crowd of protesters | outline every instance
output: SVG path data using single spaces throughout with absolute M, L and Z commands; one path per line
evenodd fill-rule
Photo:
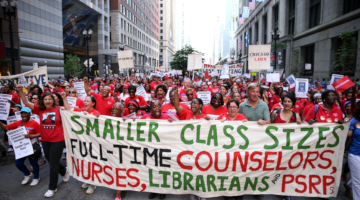
M 170 123 L 176 119 L 181 120 L 203 120 L 240 121 L 245 123 L 249 121 L 255 121 L 260 125 L 272 123 L 306 123 L 310 126 L 314 123 L 345 123 L 350 122 L 350 128 L 348 134 L 348 155 L 342 176 L 346 190 L 346 196 L 360 199 L 360 110 L 359 102 L 360 90 L 357 84 L 343 93 L 327 89 L 327 83 L 324 79 L 322 84 L 318 79 L 313 83 L 309 81 L 309 92 L 307 98 L 296 98 L 294 87 L 290 88 L 286 81 L 275 83 L 267 83 L 264 79 L 260 81 L 254 78 L 236 77 L 221 80 L 218 76 L 212 77 L 196 76 L 192 77 L 168 74 L 162 77 L 156 73 L 149 77 L 138 77 L 134 75 L 108 78 L 71 78 L 66 81 L 62 77 L 57 80 L 50 80 L 47 84 L 40 86 L 32 83 L 27 87 L 10 83 L 1 88 L 0 93 L 12 95 L 10 116 L 20 110 L 22 120 L 9 124 L 4 121 L 0 122 L 0 128 L 6 131 L 25 125 L 28 134 L 24 136 L 31 139 L 32 143 L 40 143 L 43 154 L 27 157 L 32 167 L 28 169 L 24 164 L 25 158 L 16 160 L 15 165 L 25 175 L 21 183 L 25 185 L 32 179 L 30 186 L 36 186 L 44 174 L 39 173 L 39 167 L 47 161 L 50 168 L 50 180 L 48 190 L 44 196 L 49 197 L 53 196 L 57 190 L 58 174 L 62 175 L 64 183 L 70 179 L 67 167 L 63 166 L 60 161 L 65 147 L 64 135 L 60 113 L 60 109 L 71 110 L 97 116 L 104 115 L 128 119 L 157 119 L 166 120 Z M 74 87 L 74 82 L 84 82 L 85 91 L 87 95 L 82 101 L 78 96 L 78 92 Z M 206 91 L 211 93 L 211 99 L 209 104 L 205 105 L 203 100 L 196 95 L 200 91 Z M 7 149 L 0 139 L 0 150 L 4 160 L 12 150 L 12 148 Z M 81 187 L 87 189 L 86 194 L 92 194 L 97 187 L 83 182 Z M 67 100 L 67 96 L 77 98 L 75 107 L 71 108 Z M 148 199 L 152 199 L 159 195 L 160 199 L 166 199 L 166 194 L 151 193 Z M 30 114 L 41 116 L 40 123 L 30 119 Z M 143 97 L 137 93 L 138 87 L 144 87 L 146 93 Z M 121 191 L 116 191 L 115 200 L 121 200 Z M 346 173 L 351 173 L 351 180 L 346 180 Z M 205 199 L 192 195 L 190 199 Z M 8 142 L 8 138 L 5 133 L 4 142 Z M 292 198 L 288 196 L 283 198 L 288 200 Z M 231 198 L 242 199 L 241 196 Z M 42 162 L 37 163 L 40 157 Z

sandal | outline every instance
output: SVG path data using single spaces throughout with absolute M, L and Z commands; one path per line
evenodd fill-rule
M 45 160 L 41 162 L 37 165 L 41 166 L 45 164 L 46 162 L 46 160 Z

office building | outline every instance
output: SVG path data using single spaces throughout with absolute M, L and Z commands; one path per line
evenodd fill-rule
M 173 59 L 173 55 L 175 52 L 175 19 L 174 0 L 161 0 L 160 3 L 160 47 L 159 66 L 166 71 L 170 71 L 170 63 Z

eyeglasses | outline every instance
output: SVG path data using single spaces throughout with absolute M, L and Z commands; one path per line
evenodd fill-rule
M 229 107 L 229 109 L 238 109 L 238 107 Z
M 327 95 L 332 98 L 336 98 L 336 95 Z
M 189 95 L 193 96 L 195 94 L 192 93 L 188 93 L 190 94 L 186 94 L 186 96 L 191 96 Z
M 73 93 L 76 94 L 76 92 L 74 91 L 69 91 L 69 93 Z
M 134 91 L 129 91 L 129 93 L 137 93 Z
M 38 100 L 38 98 L 32 98 L 30 99 Z

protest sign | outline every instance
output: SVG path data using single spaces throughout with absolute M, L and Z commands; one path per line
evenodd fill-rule
M 148 101 L 148 96 L 144 87 L 142 86 L 140 86 L 136 88 L 136 95 L 138 95 L 144 97 L 145 101 Z
M 248 69 L 250 70 L 257 71 L 270 69 L 270 53 L 271 45 L 250 45 L 249 48 L 249 64 Z
M 276 69 L 275 68 L 274 73 L 279 73 L 281 78 L 282 74 L 283 76 L 284 69 Z
M 208 116 L 212 119 L 216 120 L 219 116 L 220 115 L 212 115 L 208 114 Z
M 7 76 L 0 76 L 0 85 L 3 86 L 6 84 L 11 83 L 21 84 L 20 83 L 20 76 L 22 75 L 24 76 L 26 81 L 29 82 L 30 82 L 31 78 L 34 82 L 34 84 L 36 84 L 42 87 L 42 85 L 46 84 L 48 79 L 47 72 L 47 68 L 48 67 L 44 66 L 43 67 L 33 70 L 19 74 L 15 75 Z
M 336 74 L 332 74 L 332 76 L 330 82 L 330 83 L 327 87 L 327 89 L 335 90 L 333 86 L 332 85 L 333 83 L 344 77 L 344 75 Z
M 266 81 L 270 83 L 271 82 L 280 82 L 280 74 L 278 73 L 273 73 L 269 74 L 266 74 Z
M 20 76 L 20 84 L 21 84 L 26 87 L 28 86 L 28 83 L 24 75 L 22 73 Z
M 202 69 L 202 54 L 190 54 L 188 55 L 187 64 L 187 70 L 189 71 L 197 69 Z
M 68 96 L 67 99 L 68 102 L 71 108 L 75 108 L 76 104 L 77 97 L 76 99 L 76 97 L 72 97 Z
M 19 110 L 18 112 L 16 112 L 14 113 L 16 118 L 16 120 L 22 120 L 21 113 Z
M 136 112 L 134 112 L 126 116 L 126 118 L 131 119 L 136 119 Z
M 120 69 L 129 68 L 134 68 L 133 55 L 133 54 L 132 50 L 125 50 L 123 51 L 118 51 L 117 57 L 118 59 L 119 71 Z
M 307 98 L 308 96 L 307 97 L 308 91 L 308 79 L 304 79 L 298 78 L 296 80 L 296 85 L 295 92 L 296 98 Z
M 283 87 L 284 92 L 285 91 L 288 91 L 289 93 L 289 87 Z
M 197 94 L 198 98 L 199 98 L 203 101 L 204 105 L 209 105 L 211 100 L 211 92 L 209 91 L 198 91 Z
M 15 155 L 15 159 L 19 159 L 33 154 L 34 152 L 30 139 L 24 137 L 27 133 L 27 132 L 24 126 L 18 128 L 11 130 L 10 130 L 7 132 L 9 139 L 11 142 L 14 149 Z
M 10 112 L 10 108 L 11 104 L 7 101 L 10 100 L 12 100 L 12 95 L 6 94 L 0 94 L 0 120 L 7 120 L 7 116 L 8 117 Z
M 291 75 L 286 78 L 286 81 L 290 84 L 290 88 L 294 88 L 296 85 L 295 79 L 296 80 L 294 76 L 293 75 L 292 73 Z
M 74 87 L 77 91 L 78 95 L 78 99 L 79 98 L 84 101 L 87 95 L 86 90 L 85 92 L 84 82 L 74 82 Z
M 40 124 L 40 120 L 38 115 L 36 114 L 31 114 L 30 118 L 32 119 L 30 120 L 35 120 L 36 122 Z
M 179 121 L 179 119 L 173 114 L 167 114 L 175 121 Z
M 345 141 L 349 127 L 349 123 L 344 124 L 330 123 L 299 124 L 291 123 L 259 125 L 255 122 L 250 122 L 207 120 L 175 121 L 170 123 L 166 120 L 128 120 L 124 121 L 120 118 L 105 116 L 97 117 L 71 111 L 61 110 L 67 151 L 67 164 L 70 174 L 76 179 L 85 183 L 117 190 L 127 190 L 171 194 L 192 194 L 205 198 L 221 196 L 231 196 L 269 194 L 285 196 L 328 197 L 336 197 L 339 187 L 343 161 Z
M 14 115 L 10 116 L 9 116 L 6 121 L 7 121 L 7 125 L 14 123 L 14 122 L 18 121 L 16 116 Z
M 339 92 L 343 92 L 348 89 L 354 86 L 355 84 L 346 76 L 344 76 L 344 77 L 338 80 L 331 85 Z
M 203 64 L 203 73 L 206 73 L 206 71 L 212 75 L 210 76 L 215 76 L 220 74 L 221 73 L 222 67 L 221 65 L 217 65 Z

